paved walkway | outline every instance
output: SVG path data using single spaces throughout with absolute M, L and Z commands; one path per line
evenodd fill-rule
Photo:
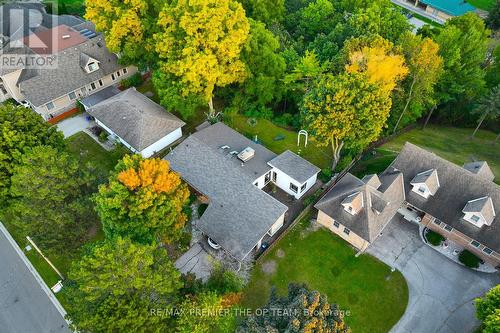
M 83 113 L 70 118 L 68 118 L 56 124 L 59 130 L 63 132 L 65 138 L 69 137 L 92 126 L 94 124 L 86 119 L 89 114 Z
M 202 247 L 199 243 L 196 243 L 185 253 L 175 262 L 175 267 L 183 274 L 192 273 L 198 278 L 205 282 L 206 282 L 211 273 L 213 259 L 210 256 Z
M 479 323 L 475 316 L 474 299 L 482 295 L 492 287 L 500 282 L 500 275 L 477 272 L 457 264 L 423 243 L 419 235 L 419 230 L 417 225 L 404 220 L 398 214 L 389 225 L 384 229 L 383 233 L 366 251 L 387 264 L 401 271 L 407 282 L 409 289 L 409 303 L 405 313 L 398 323 L 392 328 L 391 333 L 444 333 L 473 332 Z
M 70 333 L 68 325 L 64 319 L 65 311 L 47 286 L 4 227 L 0 222 L 0 333 L 39 333 L 43 332 L 60 333 Z

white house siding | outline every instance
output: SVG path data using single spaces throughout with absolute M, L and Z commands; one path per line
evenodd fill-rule
M 129 144 L 120 137 L 117 135 L 110 129 L 101 122 L 99 120 L 95 119 L 97 125 L 101 127 L 107 132 L 111 135 L 118 139 L 120 142 L 130 150 L 135 153 L 138 153 L 138 151 L 136 150 Z
M 260 189 L 262 189 L 266 184 L 265 179 L 267 172 L 261 176 L 252 183 Z M 271 171 L 270 169 L 269 172 Z M 271 182 L 271 177 L 270 180 Z
M 300 188 L 304 183 L 301 184 L 291 177 L 277 168 L 273 168 L 273 172 L 276 172 L 277 175 L 276 182 L 275 182 L 277 186 L 289 194 L 294 196 L 296 199 L 300 199 L 316 182 L 317 178 L 317 173 L 306 181 L 306 187 L 301 193 Z M 293 183 L 298 189 L 297 193 L 293 192 L 290 188 L 290 183 Z
M 286 214 L 284 214 L 276 221 L 268 232 L 269 235 L 272 236 L 283 226 L 284 222 L 284 215 Z
M 141 151 L 141 155 L 146 158 L 151 156 L 160 151 L 174 142 L 182 137 L 182 130 L 183 129 L 179 128 L 177 129 L 153 144 Z

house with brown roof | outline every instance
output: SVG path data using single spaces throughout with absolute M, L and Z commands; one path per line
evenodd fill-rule
M 45 13 L 43 7 L 31 8 L 18 3 L 16 6 L 1 6 L 0 12 L 4 14 L 0 18 L 0 27 L 3 27 L 0 35 L 5 41 L 4 47 L 1 51 L 0 56 L 3 65 L 0 69 L 0 101 L 12 98 L 18 102 L 29 106 L 47 120 L 74 108 L 77 101 L 110 86 L 117 86 L 121 80 L 130 76 L 137 72 L 137 68 L 133 66 L 125 66 L 119 63 L 117 55 L 110 52 L 106 47 L 104 37 L 96 31 L 92 23 L 74 16 L 58 16 Z M 9 28 L 14 23 L 8 21 L 15 16 L 9 15 L 9 10 L 13 13 L 23 13 L 36 23 L 33 28 L 27 29 L 20 28 L 14 31 Z M 39 59 L 45 59 L 45 64 L 37 64 Z
M 396 213 L 413 212 L 415 219 L 406 218 L 438 233 L 462 247 L 470 251 L 494 267 L 500 267 L 500 219 L 496 211 L 500 206 L 500 187 L 493 182 L 494 176 L 486 161 L 466 163 L 461 167 L 410 143 L 406 143 L 396 159 L 392 163 L 381 175 L 369 175 L 360 180 L 349 173 L 332 187 L 328 192 L 315 206 L 318 210 L 317 221 L 362 251 L 372 243 Z

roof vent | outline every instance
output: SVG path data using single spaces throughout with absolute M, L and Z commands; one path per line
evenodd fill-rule
M 63 39 L 69 39 L 71 37 L 68 33 L 67 35 L 63 35 L 62 38 Z
M 253 158 L 255 154 L 255 150 L 250 147 L 247 147 L 237 155 L 237 156 L 241 161 L 246 162 L 252 158 Z

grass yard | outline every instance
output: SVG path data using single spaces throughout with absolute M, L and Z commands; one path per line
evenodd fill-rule
M 350 315 L 345 318 L 353 332 L 388 332 L 404 313 L 408 300 L 408 288 L 402 274 L 396 271 L 391 273 L 390 267 L 368 255 L 364 254 L 356 258 L 354 249 L 337 236 L 323 228 L 316 231 L 311 230 L 309 226 L 309 217 L 307 216 L 298 224 L 282 239 L 277 243 L 273 249 L 260 260 L 253 270 L 250 282 L 245 290 L 243 300 L 243 307 L 256 308 L 265 304 L 269 298 L 271 287 L 276 286 L 278 293 L 284 295 L 290 282 L 304 282 L 312 288 L 327 295 L 330 302 L 338 304 L 341 310 L 350 311 Z M 262 270 L 264 266 L 267 273 Z
M 470 136 L 474 129 L 434 126 L 432 126 L 428 126 L 425 130 L 415 129 L 400 135 L 375 150 L 375 156 L 370 152 L 365 155 L 355 166 L 352 171 L 355 175 L 360 176 L 371 173 L 381 172 L 391 163 L 406 141 L 408 141 L 432 152 L 460 166 L 474 159 L 487 161 L 494 174 L 496 175 L 495 183 L 500 183 L 500 144 L 492 145 L 496 135 L 489 131 L 482 130 L 477 133 L 475 138 L 471 139 Z
M 309 161 L 322 169 L 330 167 L 332 162 L 332 153 L 330 147 L 318 147 L 313 138 L 309 136 L 309 142 L 306 148 L 303 147 L 304 138 L 302 137 L 302 142 L 300 150 L 297 146 L 297 133 L 281 127 L 277 126 L 270 121 L 263 119 L 258 119 L 256 126 L 251 126 L 248 121 L 248 118 L 242 115 L 234 115 L 232 121 L 232 127 L 241 133 L 253 139 L 256 134 L 258 139 L 266 147 L 275 153 L 279 154 L 288 149 L 300 155 Z M 273 140 L 280 135 L 284 136 L 283 140 Z
M 482 9 L 487 11 L 491 9 L 492 9 L 493 6 L 495 2 L 495 0 L 468 0 L 466 1 L 477 8 Z

